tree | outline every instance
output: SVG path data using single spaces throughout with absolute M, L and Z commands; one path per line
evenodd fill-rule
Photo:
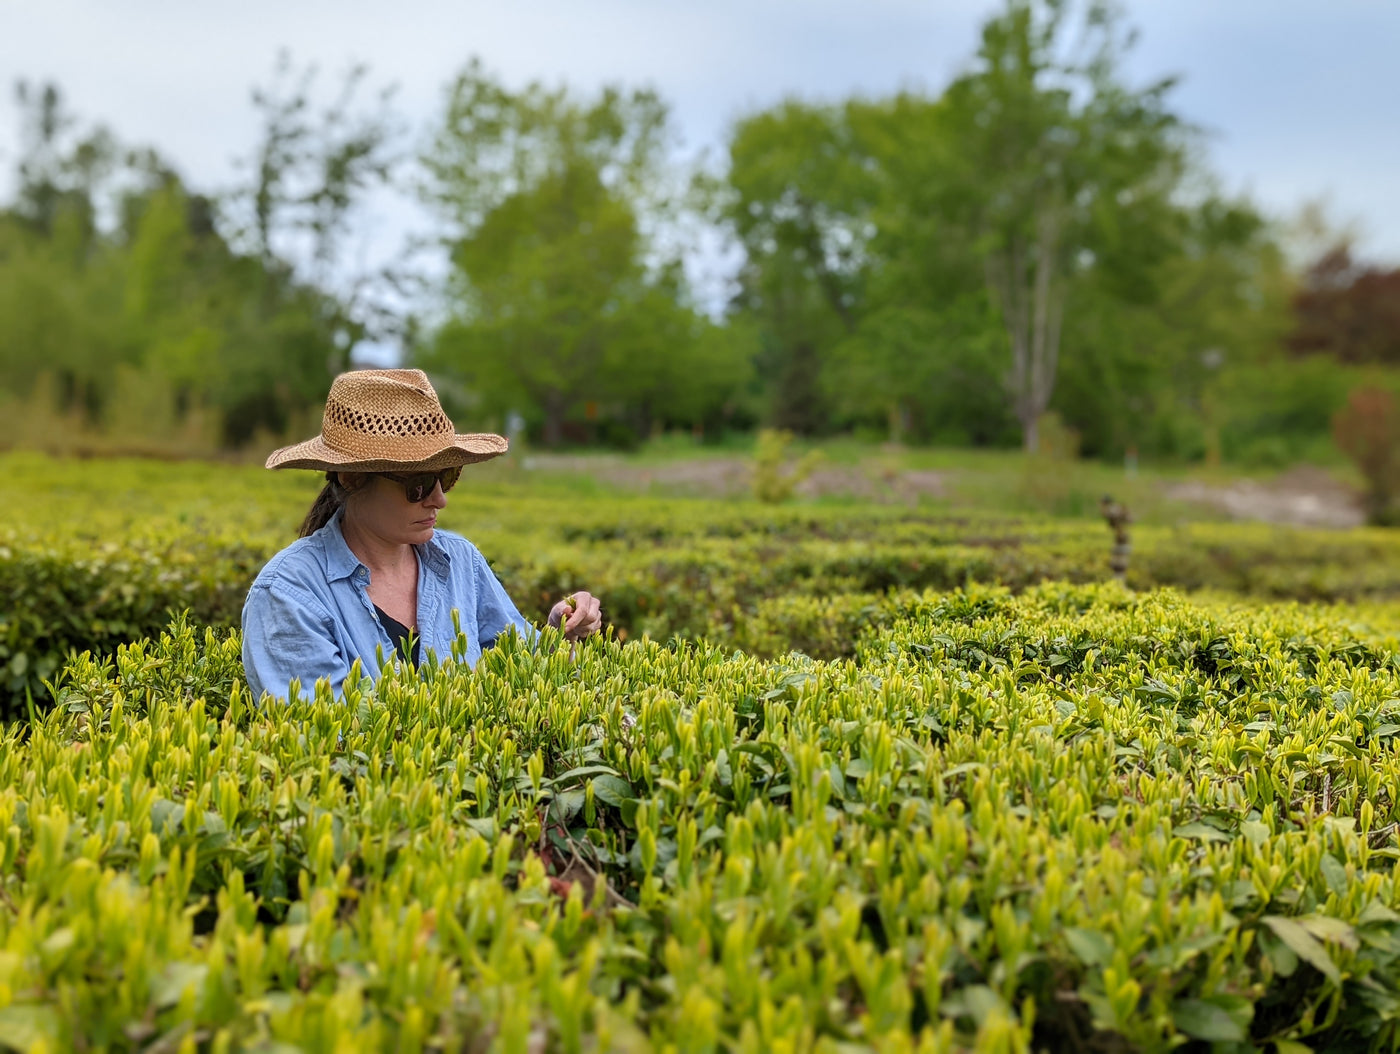
M 318 107 L 314 100 L 319 72 L 314 65 L 297 70 L 287 52 L 281 53 L 270 84 L 253 88 L 252 100 L 261 120 L 260 138 L 243 166 L 252 177 L 228 199 L 228 212 L 236 243 L 258 257 L 268 273 L 277 271 L 322 290 L 326 324 L 335 336 L 326 371 L 331 375 L 349 368 L 355 347 L 364 340 L 403 337 L 407 325 L 400 291 L 413 280 L 400 266 L 350 267 L 343 251 L 354 222 L 368 200 L 392 183 L 404 160 L 399 144 L 404 128 L 393 107 L 394 86 L 369 89 L 369 67 L 358 64 L 346 71 L 329 102 Z
M 58 88 L 20 89 L 25 110 L 26 148 L 20 158 L 17 200 L 0 214 L 0 376 L 9 395 L 28 397 L 39 386 L 52 391 L 66 430 L 76 418 L 84 432 L 130 431 L 130 414 L 117 429 L 112 422 L 133 389 L 151 394 L 149 420 L 135 420 L 153 440 L 160 421 L 177 424 L 197 404 L 217 410 L 222 442 L 237 447 L 262 429 L 279 434 L 302 412 L 322 399 L 336 351 L 338 301 L 298 277 L 277 258 L 238 253 L 221 237 L 211 199 L 188 191 L 173 168 L 151 149 L 128 149 L 104 129 L 86 129 L 65 110 Z M 131 435 L 131 449 L 141 448 L 142 437 Z
M 1273 231 L 1250 202 L 1208 193 L 1192 201 L 1183 195 L 1148 213 L 1138 212 L 1095 237 L 1095 263 L 1076 272 L 1063 342 L 1074 351 L 1060 366 L 1053 406 L 1081 435 L 1086 453 L 1119 455 L 1130 446 L 1146 453 L 1185 458 L 1220 456 L 1258 400 L 1242 390 L 1276 357 L 1286 315 L 1289 280 Z
M 939 167 L 945 214 L 965 217 L 976 244 L 988 290 L 1002 320 L 1011 353 L 1005 384 L 1028 451 L 1036 448 L 1036 422 L 1050 404 L 1057 376 L 1067 303 L 1074 278 L 1088 267 L 1105 263 L 1097 253 L 1123 245 L 1123 227 L 1137 228 L 1130 253 L 1118 253 L 1120 293 L 1142 295 L 1132 285 L 1151 282 L 1152 269 L 1167 247 L 1153 227 L 1169 210 L 1169 197 L 1180 185 L 1185 161 L 1177 120 L 1164 105 L 1170 79 L 1136 91 L 1121 83 L 1118 66 L 1129 41 L 1112 6 L 1093 0 L 1079 22 L 1078 43 L 1069 39 L 1076 25 L 1066 0 L 1010 0 L 1004 13 L 985 24 L 975 70 L 955 81 L 946 94 L 948 130 Z
M 1301 286 L 1293 299 L 1294 329 L 1287 339 L 1288 347 L 1296 354 L 1325 354 L 1341 362 L 1358 365 L 1373 364 L 1400 365 L 1400 268 L 1386 269 L 1357 261 L 1345 242 L 1323 253 L 1305 272 Z
M 679 267 L 658 259 L 657 242 L 648 235 L 666 214 L 668 120 L 665 107 L 652 92 L 606 89 L 589 101 L 533 83 L 518 93 L 504 88 L 474 60 L 452 85 L 442 126 L 424 160 L 430 179 L 425 193 L 451 226 L 451 319 L 417 355 L 426 366 L 461 377 L 479 403 L 500 411 L 519 406 L 536 415 L 548 445 L 562 441 L 566 419 L 581 411 L 596 418 L 605 412 L 641 425 L 668 416 L 667 393 L 698 347 L 699 320 L 687 304 Z
M 902 92 L 890 99 L 854 100 L 843 107 L 851 155 L 864 182 L 862 212 L 868 237 L 863 248 L 862 305 L 853 332 L 833 349 L 828 386 L 843 407 L 887 421 L 891 439 L 906 437 L 983 445 L 1004 443 L 1012 427 L 1000 390 L 1002 335 L 978 267 L 975 234 L 946 192 L 946 158 L 951 131 L 946 100 Z
M 843 109 L 789 101 L 738 122 L 729 141 L 728 195 L 719 214 L 745 251 L 735 311 L 761 321 L 762 343 L 758 366 L 769 388 L 769 421 L 779 428 L 807 434 L 830 430 L 832 401 L 823 380 L 833 346 L 855 332 L 862 308 L 861 287 L 869 229 L 865 215 L 871 183 Z
M 855 419 L 886 418 L 891 436 L 910 433 L 995 442 L 1004 434 L 1006 415 L 988 397 L 1000 386 L 1027 449 L 1036 447 L 1036 423 L 1053 399 L 1070 296 L 1091 274 L 1096 296 L 1084 303 L 1108 311 L 1147 305 L 1159 294 L 1160 266 L 1180 250 L 1182 225 L 1177 204 L 1185 172 L 1184 131 L 1165 107 L 1166 81 L 1136 92 L 1122 85 L 1117 70 L 1127 40 L 1110 5 L 1093 2 L 1078 20 L 1065 0 L 1013 0 L 986 24 L 975 67 L 936 98 L 913 93 L 826 107 L 789 102 L 740 122 L 731 141 L 731 224 L 746 252 L 739 308 L 763 316 L 770 377 L 776 383 L 775 416 L 787 426 L 810 430 L 830 406 Z
M 15 85 L 15 97 L 21 111 L 22 150 L 17 167 L 18 197 L 14 213 L 47 236 L 66 215 L 88 238 L 95 233 L 99 189 L 120 163 L 121 152 L 110 132 L 100 124 L 76 135 L 77 120 L 66 110 L 60 88 L 51 82 L 38 87 L 22 80 Z
M 1338 411 L 1333 420 L 1334 438 L 1339 448 L 1356 464 L 1366 484 L 1365 503 L 1368 521 L 1377 525 L 1389 525 L 1395 523 L 1396 503 L 1400 498 L 1400 414 L 1397 410 L 1395 397 L 1391 392 L 1374 388 L 1359 388 L 1350 392 L 1346 406 Z

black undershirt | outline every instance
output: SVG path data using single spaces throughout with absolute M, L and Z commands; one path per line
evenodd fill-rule
M 415 667 L 419 664 L 420 646 L 420 640 L 417 634 L 401 623 L 394 619 L 376 604 L 375 610 L 384 628 L 392 638 L 395 652 L 408 658 Z M 411 634 L 412 638 L 411 653 L 408 648 L 408 642 Z

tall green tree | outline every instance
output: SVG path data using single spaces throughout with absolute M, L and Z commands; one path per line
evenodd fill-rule
M 870 229 L 866 215 L 872 184 L 842 108 L 789 101 L 740 121 L 729 139 L 728 188 L 720 216 L 745 252 L 734 310 L 758 323 L 762 343 L 757 366 L 768 390 L 768 417 L 776 426 L 807 434 L 830 430 L 841 400 L 831 398 L 825 381 L 833 348 L 856 331 L 863 308 L 862 287 Z
M 260 258 L 267 273 L 277 272 L 324 292 L 321 307 L 334 341 L 326 369 L 333 375 L 350 367 L 356 347 L 363 341 L 404 340 L 408 316 L 401 290 L 413 277 L 400 263 L 357 268 L 347 257 L 346 248 L 367 202 L 391 186 L 407 161 L 401 143 L 406 128 L 394 107 L 395 86 L 372 86 L 369 68 L 361 63 L 350 68 L 333 87 L 328 101 L 321 101 L 320 72 L 314 64 L 300 67 L 283 51 L 268 82 L 254 87 L 251 98 L 261 124 L 258 139 L 242 165 L 248 177 L 224 202 L 234 245 Z M 269 310 L 276 310 L 274 289 L 269 285 Z
M 890 437 L 933 439 L 951 443 L 1002 444 L 1012 423 L 1001 390 L 1004 339 L 976 261 L 977 243 L 960 210 L 950 208 L 945 193 L 944 161 L 951 133 L 946 99 L 903 93 L 888 99 L 851 101 L 844 109 L 862 174 L 869 183 L 862 311 L 852 335 L 835 348 L 829 385 L 847 407 L 887 420 Z
M 444 120 L 424 160 L 429 176 L 427 197 L 451 226 L 450 318 L 418 356 L 423 365 L 459 377 L 484 409 L 525 409 L 539 422 L 546 444 L 560 443 L 570 417 L 614 416 L 643 427 L 681 415 L 704 415 L 712 408 L 678 396 L 708 390 L 711 404 L 743 379 L 742 349 L 707 338 L 705 325 L 689 305 L 679 267 L 666 264 L 651 233 L 665 215 L 669 134 L 666 108 L 652 92 L 606 89 L 590 100 L 534 82 L 518 92 L 507 89 L 473 61 L 451 85 Z M 687 387 L 682 379 L 694 375 L 695 356 L 733 348 L 709 383 Z
M 1058 373 L 1063 331 L 1076 279 L 1091 266 L 1108 272 L 1118 294 L 1129 299 L 1149 296 L 1154 266 L 1171 250 L 1172 195 L 1180 189 L 1187 164 L 1179 122 L 1166 105 L 1170 79 L 1137 90 L 1125 84 L 1120 67 L 1129 37 L 1113 4 L 1093 0 L 1081 13 L 1066 0 L 1009 0 L 1005 11 L 985 24 L 974 70 L 952 83 L 945 96 L 948 133 L 939 162 L 945 213 L 960 216 L 974 238 L 987 289 L 1000 315 L 1010 349 L 1007 391 L 1027 449 L 1036 448 L 1037 421 L 1050 405 Z
M 171 166 L 151 150 L 131 150 L 103 129 L 86 129 L 66 110 L 58 88 L 21 90 L 26 132 L 15 201 L 0 211 L 0 378 L 9 397 L 27 399 L 41 380 L 48 377 L 58 412 L 91 430 L 155 426 L 154 419 L 177 421 L 197 405 L 217 412 L 222 442 L 237 447 L 262 429 L 278 433 L 324 396 L 336 344 L 336 301 L 275 260 L 236 251 L 220 233 L 215 206 L 207 197 L 189 192 Z M 158 393 L 169 403 L 140 418 L 127 404 L 133 392 Z
M 1168 107 L 1169 79 L 1135 89 L 1124 82 L 1121 60 L 1132 38 L 1112 4 L 1072 5 L 1062 0 L 1011 0 L 986 25 L 973 67 L 937 97 L 914 93 L 821 106 L 790 101 L 740 122 L 731 138 L 728 219 L 746 254 L 737 309 L 760 322 L 775 416 L 801 429 L 836 416 L 847 423 L 885 418 L 890 434 L 997 443 L 1018 432 L 1027 450 L 1037 446 L 1037 421 L 1052 406 L 1077 426 L 1095 451 L 1153 444 L 1146 422 L 1210 413 L 1207 386 L 1221 348 L 1232 363 L 1257 353 L 1261 310 L 1270 310 L 1271 241 L 1252 209 L 1199 190 L 1209 185 L 1191 159 L 1192 134 Z

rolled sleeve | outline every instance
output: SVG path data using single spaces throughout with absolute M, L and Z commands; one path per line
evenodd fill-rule
M 250 591 L 242 612 L 242 658 L 250 689 L 255 697 L 261 699 L 264 694 L 286 699 L 291 681 L 298 680 L 304 692 L 309 692 L 317 680 L 325 677 L 338 697 L 351 665 L 337 644 L 331 615 L 314 596 L 283 581 L 272 583 L 256 583 Z

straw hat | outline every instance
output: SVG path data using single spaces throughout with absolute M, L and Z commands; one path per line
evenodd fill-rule
M 496 434 L 457 434 L 425 373 L 415 368 L 349 371 L 334 378 L 325 407 L 320 436 L 274 451 L 267 459 L 266 468 L 342 469 L 372 472 L 412 469 L 435 470 L 485 461 L 508 451 L 508 441 Z

